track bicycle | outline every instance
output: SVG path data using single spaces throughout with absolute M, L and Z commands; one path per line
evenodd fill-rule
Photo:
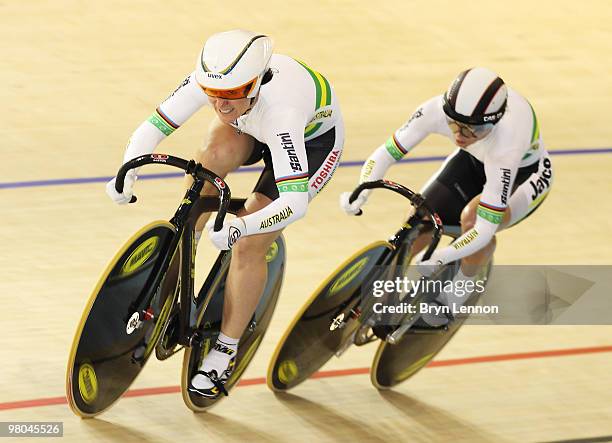
M 135 158 L 122 166 L 117 175 L 116 189 L 121 194 L 127 171 L 149 164 L 162 164 L 180 168 L 194 179 L 170 221 L 159 220 L 146 225 L 129 239 L 107 266 L 86 305 L 76 331 L 68 361 L 66 381 L 68 403 L 75 414 L 84 418 L 96 416 L 111 407 L 130 387 L 154 351 L 157 358 L 163 360 L 184 349 L 181 383 L 182 398 L 188 407 L 197 412 L 203 411 L 217 403 L 224 395 L 211 399 L 202 397 L 189 391 L 189 383 L 203 359 L 216 341 L 220 330 L 225 282 L 231 259 L 231 251 L 221 251 L 196 297 L 194 291 L 196 243 L 194 235 L 195 223 L 203 213 L 217 211 L 213 229 L 220 230 L 227 213 L 236 214 L 243 209 L 245 199 L 232 199 L 229 187 L 221 178 L 198 163 L 163 154 L 152 154 Z M 268 277 L 264 291 L 251 320 L 240 340 L 241 345 L 237 354 L 235 370 L 224 386 L 225 395 L 236 385 L 253 357 L 267 329 L 281 289 L 286 259 L 284 238 L 280 235 L 267 252 Z M 199 196 L 205 182 L 211 183 L 219 192 L 218 198 Z
M 379 389 L 386 389 L 406 380 L 427 364 L 444 346 L 464 322 L 466 317 L 459 317 L 439 328 L 423 328 L 419 323 L 420 314 L 407 312 L 390 316 L 376 313 L 373 305 L 382 301 L 372 296 L 373 282 L 405 276 L 409 268 L 412 246 L 421 234 L 431 232 L 432 237 L 423 258 L 428 260 L 444 233 L 440 217 L 428 207 L 424 197 L 399 184 L 385 180 L 361 183 L 352 193 L 349 201 L 354 201 L 362 190 L 369 189 L 385 189 L 399 194 L 408 199 L 415 211 L 388 241 L 377 241 L 363 248 L 342 263 L 315 291 L 295 317 L 274 352 L 268 369 L 267 384 L 274 391 L 285 391 L 296 386 L 308 378 L 334 356 L 341 356 L 352 344 L 359 346 L 380 340 L 370 371 L 372 384 Z M 446 265 L 430 277 L 419 276 L 423 282 L 433 280 L 450 282 L 459 268 L 459 262 L 453 262 Z M 438 295 L 419 290 L 403 300 L 414 306 L 424 303 L 430 304 Z M 445 233 L 453 239 L 461 234 L 458 226 Z M 478 276 L 485 282 L 490 268 L 490 262 Z M 480 293 L 467 299 L 466 305 L 476 304 Z

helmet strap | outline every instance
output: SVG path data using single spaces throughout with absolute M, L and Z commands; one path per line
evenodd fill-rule
M 262 78 L 261 85 L 263 85 L 267 83 L 272 80 L 273 74 L 274 76 L 272 69 L 268 68 L 264 74 Z
M 268 68 L 264 74 L 261 81 L 260 87 L 267 83 L 271 81 L 274 75 L 272 69 Z M 259 89 L 256 95 L 256 96 L 251 98 L 250 104 L 248 109 L 247 109 L 243 115 L 248 114 L 250 111 L 255 105 L 257 101 L 259 96 L 260 91 Z

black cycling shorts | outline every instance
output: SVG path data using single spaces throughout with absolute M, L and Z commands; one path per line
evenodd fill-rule
M 279 197 L 278 189 L 276 185 L 271 154 L 267 145 L 255 139 L 255 144 L 250 156 L 243 165 L 251 165 L 256 163 L 263 159 L 264 163 L 264 168 L 253 190 L 264 195 L 273 200 Z M 333 128 L 323 134 L 305 143 L 308 164 L 309 178 L 313 176 L 321 166 L 330 152 L 334 149 L 335 141 L 335 128 Z
M 484 164 L 464 150 L 459 150 L 446 164 L 426 188 L 421 193 L 432 210 L 438 213 L 444 225 L 451 226 L 459 226 L 461 213 L 464 208 L 473 198 L 482 193 L 486 180 Z M 513 187 L 513 191 L 530 177 L 532 173 L 537 172 L 539 161 L 533 164 L 519 169 Z

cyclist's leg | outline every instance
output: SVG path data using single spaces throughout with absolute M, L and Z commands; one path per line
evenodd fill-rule
M 543 155 L 538 164 L 519 169 L 509 203 L 498 231 L 514 226 L 535 211 L 547 196 L 550 190 L 553 178 L 552 173 L 552 164 L 547 154 Z M 487 263 L 495 249 L 495 236 L 490 243 L 482 249 L 462 260 L 462 270 L 466 275 L 470 275 L 482 265 Z M 461 217 L 462 232 L 466 232 L 474 226 L 476 219 L 476 213 L 480 200 L 480 194 L 472 199 L 462 212 Z
M 240 337 L 251 317 L 263 292 L 267 277 L 267 267 L 265 256 L 269 248 L 281 231 L 276 231 L 271 233 L 248 236 L 241 239 L 232 250 L 232 256 L 226 286 L 222 332 L 231 337 Z M 309 199 L 314 198 L 331 178 L 340 160 L 344 141 L 343 126 L 338 125 L 324 134 L 306 143 L 309 169 Z M 276 185 L 271 156 L 268 147 L 256 142 L 257 149 L 263 146 L 262 155 L 265 165 L 253 192 L 245 204 L 245 214 L 252 213 L 265 207 L 280 196 Z
M 267 276 L 267 268 L 265 256 L 269 248 L 281 231 L 244 237 L 233 248 L 226 286 L 222 332 L 231 337 L 239 337 L 247 325 L 263 292 Z M 330 179 L 339 163 L 343 145 L 343 128 L 339 125 L 321 136 L 307 143 L 309 171 L 309 191 L 310 199 L 314 198 L 323 188 Z M 279 197 L 272 167 L 272 160 L 268 149 L 264 149 L 263 158 L 266 165 L 256 185 L 253 193 L 246 202 L 244 215 L 260 210 Z
M 481 193 L 486 179 L 482 163 L 477 160 L 464 150 L 458 149 L 449 156 L 438 171 L 428 181 L 421 191 L 431 209 L 438 213 L 443 223 L 444 231 L 454 236 L 460 235 L 462 226 L 461 218 L 464 209 L 474 197 Z M 447 315 L 432 313 L 422 314 L 419 326 L 439 327 L 448 323 Z M 431 232 L 424 232 L 414 243 L 412 251 L 413 255 L 417 253 L 431 242 Z M 443 291 L 437 298 L 435 304 L 448 304 L 448 295 Z M 464 278 L 463 274 L 459 273 L 455 278 Z
M 232 257 L 226 283 L 221 331 L 229 337 L 240 337 L 248 324 L 256 308 L 265 286 L 267 278 L 267 266 L 265 258 L 268 249 L 280 234 L 281 230 L 272 232 L 243 237 L 236 244 L 232 250 Z M 245 211 L 239 215 L 243 216 L 262 209 L 273 201 L 265 195 L 255 191 L 247 200 L 245 204 Z
M 192 378 L 192 388 L 198 393 L 206 397 L 215 397 L 219 395 L 220 385 L 224 384 L 233 371 L 238 348 L 239 341 L 255 310 L 263 292 L 267 278 L 267 267 L 265 256 L 270 246 L 282 231 L 273 232 L 242 237 L 232 248 L 232 255 L 225 286 L 222 322 L 220 334 L 213 348 L 207 355 L 201 364 L 199 372 Z M 255 191 L 246 201 L 244 210 L 238 215 L 243 216 L 261 209 L 271 203 L 272 199 Z
M 462 211 L 472 198 L 480 193 L 484 184 L 484 170 L 479 162 L 466 152 L 457 148 L 444 162 L 439 169 L 428 181 L 419 192 L 424 196 L 429 207 L 438 214 L 442 221 L 446 232 L 458 235 Z M 412 249 L 412 255 L 416 254 L 431 242 L 431 233 L 425 231 L 414 243 Z
M 553 174 L 552 163 L 547 153 L 544 153 L 540 160 L 536 171 L 531 173 L 524 179 L 519 182 L 518 186 L 515 185 L 515 189 L 510 199 L 508 209 L 511 214 L 508 221 L 500 226 L 500 230 L 514 226 L 532 214 L 541 204 L 548 195 L 552 186 L 553 180 Z
M 254 138 L 248 134 L 240 133 L 234 128 L 228 125 L 223 123 L 215 116 L 209 127 L 207 139 L 203 147 L 197 150 L 193 158 L 205 167 L 223 178 L 229 173 L 246 163 L 252 153 L 255 142 Z M 211 213 L 205 213 L 198 220 L 196 226 L 196 231 L 201 232 Z M 202 191 L 201 195 L 217 195 L 217 191 L 211 184 L 206 183 Z M 185 187 L 188 188 L 193 182 L 192 176 L 187 176 L 185 180 Z
M 248 324 L 263 292 L 267 277 L 267 267 L 264 256 L 281 231 L 276 231 L 270 233 L 247 236 L 240 239 L 232 249 L 232 257 L 226 283 L 223 318 L 220 337 L 215 347 L 204 360 L 200 369 L 203 373 L 211 374 L 213 369 L 217 374 L 229 374 L 224 368 L 232 369 L 232 356 L 236 354 L 239 338 Z M 338 163 L 343 144 L 343 129 L 340 125 L 326 133 L 306 143 L 309 169 L 309 194 L 312 199 L 331 177 Z M 245 204 L 245 211 L 240 216 L 260 210 L 279 197 L 272 165 L 272 160 L 268 147 L 258 142 L 254 142 L 255 149 L 251 148 L 254 154 L 259 151 L 266 165 L 251 195 Z M 192 384 L 201 395 L 212 396 L 213 382 L 209 375 L 200 374 L 193 377 Z

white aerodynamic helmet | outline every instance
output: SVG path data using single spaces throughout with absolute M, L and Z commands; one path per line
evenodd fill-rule
M 196 63 L 196 80 L 207 95 L 227 99 L 252 98 L 256 96 L 262 83 L 264 75 L 268 69 L 273 49 L 273 42 L 270 37 L 243 30 L 232 30 L 212 35 L 206 42 Z
M 445 94 L 443 108 L 445 113 L 449 118 L 465 124 L 474 125 L 495 124 L 503 117 L 507 102 L 507 88 L 502 79 L 495 73 L 487 68 L 476 67 L 461 72 L 451 84 Z

